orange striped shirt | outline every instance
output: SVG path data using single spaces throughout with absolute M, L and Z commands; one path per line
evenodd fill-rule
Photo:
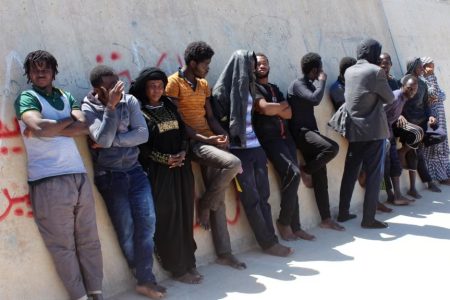
M 211 96 L 211 92 L 207 82 L 205 79 L 197 79 L 196 89 L 193 90 L 189 82 L 184 78 L 182 73 L 179 71 L 169 76 L 165 92 L 167 96 L 178 99 L 178 111 L 186 125 L 187 125 L 193 129 L 198 133 L 208 137 L 214 135 L 207 123 L 205 105 L 206 99 Z

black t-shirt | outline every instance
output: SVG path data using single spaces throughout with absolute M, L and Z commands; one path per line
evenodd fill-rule
M 253 125 L 254 129 L 259 141 L 263 143 L 264 142 L 272 139 L 285 138 L 287 133 L 287 122 L 283 119 L 278 116 L 269 116 L 261 114 L 255 111 L 253 115 Z M 286 100 L 278 87 L 274 84 L 268 83 L 270 84 L 256 84 L 256 92 L 255 99 L 264 98 L 267 102 L 278 103 Z

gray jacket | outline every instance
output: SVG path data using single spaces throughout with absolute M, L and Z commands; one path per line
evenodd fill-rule
M 140 109 L 140 105 L 137 99 L 131 95 L 126 94 L 113 111 L 108 109 L 90 92 L 84 99 L 82 105 L 82 110 L 85 114 L 89 125 L 90 139 L 101 147 L 94 149 L 90 148 L 94 163 L 95 175 L 100 175 L 106 171 L 121 171 L 125 172 L 139 166 L 138 158 L 139 150 L 137 146 L 147 141 L 149 136 L 147 125 Z
M 383 105 L 392 103 L 395 97 L 388 84 L 385 72 L 378 66 L 374 64 L 381 51 L 381 45 L 377 42 L 373 40 L 366 40 L 361 43 L 358 49 L 358 60 L 356 64 L 345 71 L 345 101 L 349 119 L 347 123 L 346 138 L 351 142 L 358 142 L 385 139 L 389 137 L 389 132 L 387 120 Z
M 236 50 L 233 54 L 222 72 L 213 88 L 211 104 L 215 115 L 219 120 L 224 128 L 229 133 L 231 146 L 241 147 L 245 147 L 246 143 L 246 120 L 247 108 L 249 93 L 254 99 L 255 93 L 255 80 L 252 68 L 252 60 L 256 62 L 256 57 L 254 51 L 242 50 Z

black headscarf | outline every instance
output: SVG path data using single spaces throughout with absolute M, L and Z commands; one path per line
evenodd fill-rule
M 421 62 L 420 58 L 416 57 L 412 58 L 407 60 L 407 64 L 406 68 L 407 68 L 405 76 L 407 74 L 411 74 L 415 76 L 415 71 L 417 67 L 417 66 L 421 64 Z
M 357 47 L 357 59 L 364 59 L 368 61 L 369 63 L 373 64 L 377 64 L 380 56 L 381 52 L 382 45 L 377 41 L 373 39 L 369 38 L 362 40 Z
M 142 102 L 147 102 L 146 89 L 146 85 L 147 81 L 152 80 L 162 80 L 165 88 L 166 84 L 167 86 L 168 80 L 167 75 L 160 69 L 156 67 L 151 67 L 143 69 L 138 76 L 131 84 L 130 88 L 129 93 L 136 97 L 136 98 Z

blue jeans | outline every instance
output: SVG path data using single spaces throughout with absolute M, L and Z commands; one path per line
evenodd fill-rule
M 152 271 L 153 263 L 153 251 L 154 245 L 153 238 L 155 230 L 155 214 L 151 188 L 147 177 L 141 166 L 139 166 L 127 172 L 108 172 L 95 178 L 95 183 L 105 202 L 119 241 L 120 246 L 128 263 L 129 267 L 136 270 L 135 275 L 139 285 L 147 283 L 155 283 L 156 279 Z

